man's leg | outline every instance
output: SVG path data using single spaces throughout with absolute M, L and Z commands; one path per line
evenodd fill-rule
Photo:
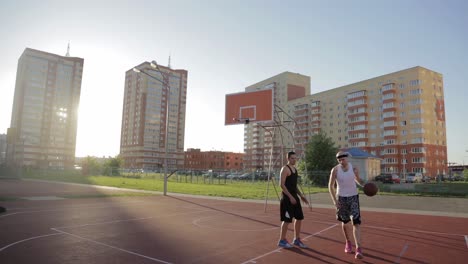
M 288 229 L 288 225 L 289 223 L 285 221 L 282 221 L 280 235 L 280 239 L 278 242 L 278 246 L 282 248 L 290 248 L 294 247 L 286 240 L 286 234 Z
M 302 220 L 299 220 L 295 219 L 294 226 L 294 239 L 300 239 L 301 228 L 301 224 Z
M 353 233 L 356 246 L 357 247 L 361 247 L 360 230 L 360 224 L 355 224 L 357 225 L 353 225 Z
M 351 235 L 350 237 L 349 222 L 347 223 L 342 222 L 342 228 L 343 234 L 346 240 L 346 241 L 350 241 Z
M 288 223 L 284 221 L 283 221 L 281 225 L 280 238 L 280 240 L 282 240 L 286 239 L 286 236 L 288 228 L 289 223 Z

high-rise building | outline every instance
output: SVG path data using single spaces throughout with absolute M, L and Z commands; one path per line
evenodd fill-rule
M 62 56 L 28 48 L 27 47 L 19 59 L 11 121 L 11 125 L 8 131 L 8 138 L 7 161 L 9 165 L 20 167 L 25 166 L 44 168 L 56 168 L 60 169 L 73 167 L 75 156 L 77 125 L 78 115 L 84 59 L 75 57 Z
M 256 170 L 267 170 L 271 163 L 274 168 L 281 167 L 284 161 L 284 157 L 287 152 L 295 149 L 293 136 L 293 132 L 296 125 L 293 120 L 290 101 L 310 95 L 310 77 L 296 73 L 286 72 L 277 75 L 252 85 L 245 89 L 246 93 L 264 89 L 273 89 L 273 102 L 274 106 L 273 121 L 266 123 L 252 123 L 244 125 L 244 149 L 245 153 L 244 162 L 245 169 Z M 257 111 L 262 111 L 262 109 L 257 109 Z
M 289 138 L 283 134 L 283 142 L 293 145 L 299 156 L 303 153 L 304 147 L 313 135 L 322 131 L 332 138 L 338 148 L 343 149 L 353 147 L 357 147 L 382 158 L 382 173 L 397 173 L 404 177 L 408 173 L 414 173 L 419 172 L 432 177 L 443 174 L 447 174 L 447 154 L 443 78 L 442 74 L 418 66 L 314 94 L 287 101 L 284 110 L 295 119 L 294 143 L 291 143 Z M 245 131 L 245 139 L 255 135 L 246 124 Z M 275 93 L 285 94 L 281 90 Z
M 7 143 L 7 139 L 6 134 L 0 134 L 0 166 L 4 165 L 6 160 L 6 155 Z
M 186 109 L 187 82 L 188 72 L 185 70 L 159 66 L 158 70 L 151 67 L 151 63 L 145 62 L 135 67 L 139 72 L 132 70 L 126 71 L 122 119 L 120 153 L 123 159 L 125 168 L 138 168 L 150 170 L 158 170 L 164 166 L 166 156 L 169 169 L 184 168 L 184 144 Z

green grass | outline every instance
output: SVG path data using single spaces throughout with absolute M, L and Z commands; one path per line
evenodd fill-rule
M 70 199 L 85 198 L 99 198 L 116 197 L 120 197 L 139 196 L 148 196 L 152 194 L 144 193 L 128 192 L 128 193 L 108 194 L 93 194 L 73 195 L 63 195 L 58 197 Z
M 205 184 L 202 178 L 198 180 L 198 184 L 194 179 L 192 183 L 185 183 L 186 177 L 180 177 L 178 183 L 176 177 L 171 177 L 168 181 L 168 192 L 199 195 L 248 199 L 264 199 L 266 192 L 267 182 L 261 181 L 255 182 L 227 181 L 219 180 L 215 179 L 211 185 L 207 179 Z M 162 192 L 164 183 L 158 174 L 155 178 L 154 176 L 139 178 L 133 178 L 109 176 L 91 176 L 71 175 L 49 174 L 28 174 L 26 178 L 87 184 L 124 188 Z M 323 192 L 327 192 L 328 188 L 310 187 L 310 193 Z M 270 182 L 269 191 L 269 198 L 277 198 L 277 195 L 272 184 Z M 304 192 L 309 193 L 309 188 L 304 186 Z M 275 186 L 279 194 L 280 190 L 278 186 Z
M 262 181 L 253 182 L 249 181 L 233 181 L 220 179 L 215 179 L 210 183 L 208 179 L 203 180 L 203 177 L 180 176 L 174 175 L 168 179 L 168 192 L 223 197 L 229 197 L 247 199 L 264 199 L 266 192 L 266 182 Z M 75 173 L 69 173 L 57 171 L 43 173 L 29 173 L 24 176 L 28 178 L 97 185 L 124 188 L 163 192 L 163 183 L 162 176 L 158 174 L 127 175 L 130 176 L 136 176 L 131 178 L 127 177 L 107 176 L 85 176 Z M 383 184 L 379 183 L 379 194 L 384 195 L 427 196 L 452 197 L 461 197 L 468 198 L 468 182 L 452 182 L 448 183 L 415 184 L 413 188 L 405 190 L 395 188 L 401 186 L 394 184 Z M 322 187 L 304 187 L 304 192 L 311 193 L 328 192 L 328 188 Z M 277 199 L 277 194 L 273 186 L 270 182 L 269 189 L 269 198 Z M 281 191 L 279 187 L 275 186 L 279 196 Z
M 12 197 L 0 197 L 0 201 L 2 202 L 13 201 L 21 200 L 20 198 Z
M 418 183 L 414 184 L 414 188 L 410 189 L 405 189 L 403 188 L 399 189 L 400 185 L 396 184 L 386 184 L 378 183 L 379 189 L 379 194 L 403 195 L 414 196 L 425 196 L 448 197 L 453 197 L 468 198 L 468 182 L 449 182 L 447 183 Z

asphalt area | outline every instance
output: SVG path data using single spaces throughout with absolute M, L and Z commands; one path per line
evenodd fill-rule
M 315 207 L 311 210 L 304 206 L 305 218 L 302 227 L 302 239 L 310 248 L 281 249 L 277 247 L 279 232 L 279 205 L 270 203 L 265 209 L 263 202 L 257 202 L 199 198 L 172 194 L 168 196 L 157 195 L 133 196 L 127 191 L 53 183 L 26 181 L 0 180 L 0 206 L 6 207 L 7 211 L 0 214 L 0 263 L 200 263 L 466 263 L 468 256 L 468 218 L 462 217 L 424 215 L 392 212 L 381 212 L 362 210 L 362 236 L 364 260 L 355 260 L 354 255 L 344 253 L 344 242 L 339 223 L 335 220 L 334 209 Z M 292 241 L 293 231 L 288 232 L 288 239 Z

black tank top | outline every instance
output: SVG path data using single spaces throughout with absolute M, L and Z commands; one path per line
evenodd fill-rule
M 297 170 L 293 171 L 292 168 L 287 165 L 286 165 L 291 172 L 291 175 L 287 177 L 286 176 L 285 185 L 290 194 L 293 195 L 297 194 L 297 181 L 298 177 Z

